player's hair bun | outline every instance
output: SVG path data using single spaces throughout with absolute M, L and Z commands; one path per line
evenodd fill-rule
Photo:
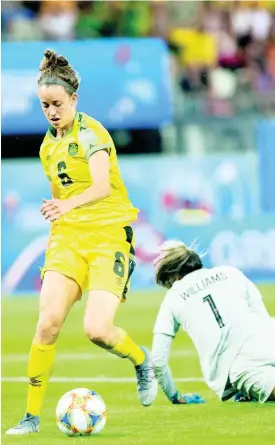
M 41 63 L 40 67 L 40 71 L 44 71 L 49 69 L 54 70 L 55 68 L 68 66 L 69 64 L 68 60 L 64 57 L 60 55 L 59 55 L 52 50 L 48 49 L 46 49 L 44 53 L 44 57 Z
M 44 52 L 44 56 L 39 67 L 40 71 L 40 75 L 38 79 L 38 85 L 41 85 L 43 79 L 49 80 L 49 78 L 55 79 L 59 78 L 60 79 L 68 85 L 64 87 L 69 95 L 77 91 L 79 87 L 80 79 L 78 75 L 69 63 L 69 62 L 66 58 L 50 49 L 46 49 Z

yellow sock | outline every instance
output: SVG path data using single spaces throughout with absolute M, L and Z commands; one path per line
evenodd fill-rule
M 33 415 L 40 415 L 45 392 L 52 370 L 54 362 L 55 352 L 55 345 L 47 345 L 37 344 L 33 343 L 31 348 L 28 366 L 28 372 L 29 384 L 28 389 L 27 408 L 27 412 Z
M 121 336 L 119 342 L 111 349 L 108 351 L 122 358 L 128 358 L 134 365 L 135 366 L 142 364 L 145 358 L 145 354 L 143 350 L 130 338 L 126 332 L 121 329 Z

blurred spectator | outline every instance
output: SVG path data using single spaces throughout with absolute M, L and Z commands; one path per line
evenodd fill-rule
M 117 4 L 121 12 L 120 16 L 117 23 L 117 35 L 131 37 L 142 37 L 147 36 L 151 34 L 152 25 L 151 8 L 150 2 L 146 1 L 124 1 L 120 2 L 110 2 L 110 4 Z
M 39 21 L 42 29 L 44 33 L 44 38 L 52 40 L 69 40 L 74 38 L 75 30 L 75 26 L 77 18 L 77 5 L 75 1 L 68 1 L 64 0 L 54 1 L 49 1 L 45 0 L 41 2 L 41 7 L 39 13 Z
M 152 23 L 151 14 L 151 6 L 149 2 L 132 1 L 130 2 L 121 1 L 101 2 L 94 1 L 96 2 L 81 2 L 79 5 L 80 12 L 77 24 L 76 25 L 76 36 L 80 38 L 97 37 L 101 36 L 106 37 L 115 36 L 138 37 L 146 36 L 151 34 Z
M 267 40 L 265 49 L 266 65 L 266 70 L 268 75 L 271 79 L 273 83 L 273 87 L 275 88 L 275 28 L 273 32 L 273 34 L 272 32 Z
M 180 83 L 183 90 L 184 91 L 188 93 L 195 92 L 201 92 L 205 90 L 208 86 L 208 73 L 207 68 L 203 69 L 203 67 L 193 65 L 189 67 L 188 67 L 184 74 L 182 76 Z
M 19 2 L 15 2 L 3 1 L 2 4 L 1 19 L 2 17 L 2 40 L 15 40 L 19 41 L 24 40 L 39 40 L 43 38 L 43 35 L 40 29 L 39 23 L 35 20 L 36 14 L 28 8 Z
M 204 31 L 213 35 L 218 39 L 220 32 L 223 28 L 222 10 L 218 9 L 211 1 L 206 1 L 201 4 L 200 18 L 200 25 Z
M 242 4 L 238 1 L 234 1 L 234 7 L 231 12 L 231 18 L 232 28 L 233 32 L 236 37 L 237 41 L 239 41 L 244 38 L 251 35 L 252 21 L 252 13 L 251 9 Z
M 82 1 L 78 3 L 79 11 L 78 19 L 76 25 L 76 38 L 85 38 L 106 37 L 110 37 L 115 35 L 115 31 L 114 27 L 116 23 L 116 14 L 112 15 L 110 6 L 108 2 L 86 1 Z
M 266 40 L 270 32 L 272 25 L 272 18 L 270 13 L 267 9 L 263 9 L 261 3 L 262 2 L 254 2 L 256 3 L 252 5 L 251 16 L 251 29 L 252 37 L 256 40 L 262 41 Z
M 220 114 L 233 113 L 240 97 L 246 95 L 245 105 L 254 107 L 253 100 L 261 106 L 260 94 L 274 90 L 275 74 L 275 1 L 199 1 L 114 1 L 43 1 L 2 2 L 2 40 L 38 40 L 42 39 L 61 40 L 124 36 L 128 37 L 161 36 L 167 41 L 170 49 L 172 62 L 177 68 L 173 78 L 174 91 L 181 95 L 176 102 L 185 101 L 187 97 L 201 101 L 202 108 L 208 112 L 222 110 Z M 246 94 L 254 90 L 255 94 Z

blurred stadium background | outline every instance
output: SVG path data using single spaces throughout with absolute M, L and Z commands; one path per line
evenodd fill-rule
M 42 197 L 49 197 L 49 190 L 38 160 L 39 147 L 47 126 L 36 95 L 36 80 L 39 63 L 47 46 L 65 54 L 80 73 L 82 79 L 79 108 L 103 122 L 112 134 L 119 154 L 122 173 L 133 201 L 141 210 L 137 231 L 137 253 L 139 265 L 133 281 L 133 289 L 144 289 L 153 286 L 151 263 L 153 251 L 164 238 L 180 238 L 188 242 L 198 237 L 201 247 L 208 250 L 207 265 L 226 263 L 238 266 L 253 279 L 259 281 L 275 281 L 275 144 L 275 1 L 251 2 L 218 2 L 61 1 L 3 1 L 2 6 L 2 211 L 2 282 L 4 295 L 37 292 L 40 286 L 39 267 L 42 263 L 49 225 L 42 220 L 38 211 Z
M 2 1 L 2 293 L 5 297 L 2 302 L 2 408 L 4 429 L 18 421 L 25 407 L 27 353 L 32 339 L 37 315 L 38 294 L 40 287 L 39 268 L 43 263 L 49 228 L 39 213 L 42 198 L 51 196 L 38 157 L 39 147 L 47 127 L 38 99 L 36 80 L 43 51 L 48 47 L 63 53 L 81 74 L 79 109 L 102 121 L 112 135 L 119 155 L 122 174 L 134 204 L 142 210 L 136 227 L 138 264 L 132 283 L 133 292 L 118 314 L 119 322 L 142 344 L 151 345 L 152 328 L 162 293 L 154 292 L 152 261 L 156 247 L 166 238 L 178 238 L 188 243 L 197 237 L 202 249 L 207 249 L 206 264 L 212 266 L 223 263 L 237 266 L 260 285 L 270 314 L 275 315 L 275 1 L 254 2 L 128 1 L 60 1 Z M 183 336 L 176 340 L 171 359 L 171 367 L 183 390 L 200 392 L 210 404 L 185 411 L 183 423 L 181 411 L 169 406 L 161 394 L 151 410 L 142 411 L 134 395 L 135 383 L 131 367 L 91 345 L 83 336 L 81 326 L 82 301 L 73 310 L 59 341 L 57 363 L 44 412 L 44 429 L 38 443 L 65 444 L 54 426 L 54 407 L 61 394 L 75 386 L 91 386 L 103 395 L 109 410 L 109 420 L 100 444 L 116 443 L 131 445 L 146 444 L 180 443 L 179 430 L 184 434 L 185 445 L 198 444 L 203 436 L 205 445 L 274 444 L 274 419 L 269 407 L 235 406 L 230 402 L 224 406 L 202 382 L 199 364 L 192 344 Z M 23 437 L 22 442 L 30 444 L 35 442 Z M 127 411 L 127 422 L 122 421 Z

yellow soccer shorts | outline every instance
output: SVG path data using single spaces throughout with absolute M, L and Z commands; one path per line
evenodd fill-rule
M 50 270 L 58 272 L 75 280 L 81 288 L 82 292 L 93 290 L 103 290 L 108 291 L 116 295 L 123 301 L 126 299 L 126 294 L 129 289 L 130 279 L 135 266 L 134 236 L 133 229 L 129 226 L 108 226 L 87 231 L 65 227 L 57 227 L 52 230 L 47 251 L 46 251 L 44 267 L 40 270 L 42 280 L 45 272 Z

